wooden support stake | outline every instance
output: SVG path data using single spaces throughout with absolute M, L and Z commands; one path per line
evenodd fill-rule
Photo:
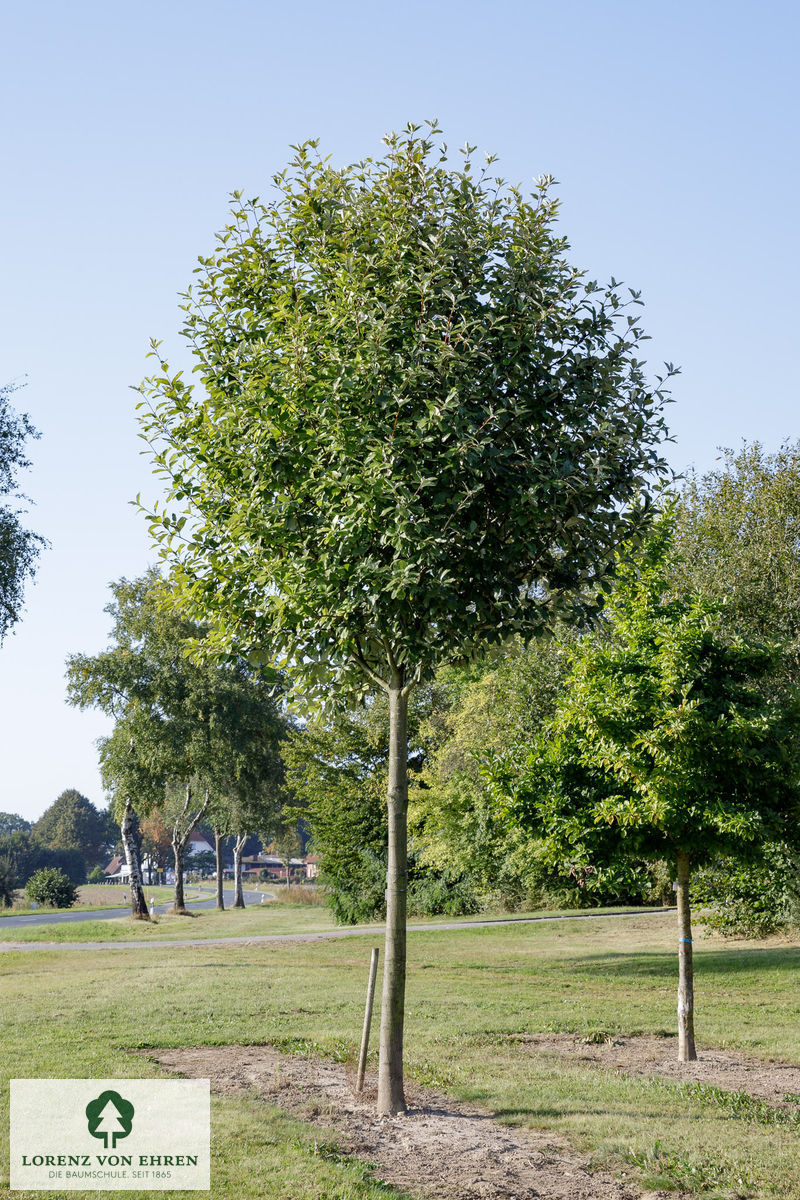
M 363 1089 L 374 997 L 378 963 L 379 949 L 373 948 L 371 954 L 370 968 L 363 1029 L 356 1086 L 356 1092 L 360 1093 Z

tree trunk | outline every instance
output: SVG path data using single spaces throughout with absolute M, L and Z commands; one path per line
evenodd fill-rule
M 243 895 L 242 872 L 242 853 L 248 834 L 237 834 L 234 846 L 234 888 L 235 892 L 233 908 L 245 908 L 245 903 Z
M 175 871 L 175 886 L 173 912 L 180 915 L 187 915 L 187 911 L 185 907 L 183 873 L 184 865 L 183 859 L 184 845 L 183 840 L 177 840 L 173 842 L 173 848 Z
M 408 697 L 399 674 L 394 672 L 389 692 L 390 730 L 388 796 L 388 853 L 386 903 L 386 928 L 380 1037 L 378 1092 L 378 1114 L 393 1115 L 406 1110 L 403 1082 L 403 1038 L 406 965 L 407 853 L 408 762 L 408 740 L 407 723 Z
M 141 872 L 137 850 L 133 833 L 133 810 L 130 801 L 126 801 L 121 827 L 121 836 L 126 860 L 129 870 L 131 897 L 132 917 L 136 919 L 150 920 L 143 888 Z
M 680 1062 L 693 1061 L 697 1058 L 694 1035 L 693 962 L 689 887 L 690 867 L 688 854 L 682 850 L 677 850 L 677 900 L 679 935 L 679 962 L 678 1013 L 678 1057 Z
M 175 897 L 173 912 L 180 915 L 189 915 L 185 907 L 183 880 L 183 862 L 185 849 L 193 831 L 208 809 L 210 800 L 208 787 L 205 788 L 205 797 L 203 803 L 194 814 L 190 813 L 192 798 L 192 785 L 191 780 L 186 786 L 185 798 L 181 812 L 177 815 L 173 824 L 172 837 L 172 844 L 175 863 Z
M 216 908 L 221 911 L 224 910 L 223 877 L 222 835 L 215 829 L 216 879 Z

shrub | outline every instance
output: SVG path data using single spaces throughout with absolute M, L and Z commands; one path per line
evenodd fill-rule
M 337 871 L 338 861 L 331 870 L 331 856 L 323 859 L 320 881 L 326 890 L 327 901 L 337 922 L 341 924 L 355 924 L 383 918 L 385 914 L 386 858 L 365 847 L 359 857 L 359 869 L 357 873 L 343 870 Z
M 469 915 L 480 911 L 482 905 L 470 880 L 464 879 L 450 883 L 436 873 L 414 880 L 410 885 L 408 895 L 408 910 L 410 915 L 425 916 L 435 916 L 439 915 L 458 916 Z
M 38 903 L 46 904 L 58 908 L 69 908 L 77 901 L 77 890 L 67 875 L 57 868 L 45 868 L 36 872 L 28 881 L 25 889 L 29 899 Z
M 747 864 L 723 857 L 698 873 L 693 889 L 695 903 L 708 907 L 703 916 L 704 924 L 724 936 L 757 938 L 765 936 L 783 927 L 800 925 L 800 864 L 796 853 L 781 843 L 767 843 L 759 859 Z
M 106 877 L 102 868 L 96 865 L 88 876 L 88 882 L 91 884 L 97 884 L 106 882 Z

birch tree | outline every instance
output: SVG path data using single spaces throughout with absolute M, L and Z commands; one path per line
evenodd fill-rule
M 282 720 L 273 690 L 278 677 L 263 678 L 241 659 L 223 663 L 198 661 L 189 651 L 206 636 L 204 628 L 175 612 L 169 590 L 155 570 L 139 579 L 112 584 L 114 599 L 107 609 L 114 619 L 113 645 L 97 656 L 74 655 L 68 662 L 68 697 L 78 707 L 98 706 L 116 718 L 114 733 L 100 745 L 104 783 L 117 796 L 123 818 L 123 840 L 131 869 L 137 916 L 145 900 L 140 894 L 141 872 L 125 836 L 125 824 L 134 809 L 142 816 L 158 808 L 170 831 L 175 866 L 175 913 L 185 913 L 183 870 L 185 851 L 192 832 L 218 795 L 226 794 L 245 773 L 252 787 L 255 773 L 275 771 Z

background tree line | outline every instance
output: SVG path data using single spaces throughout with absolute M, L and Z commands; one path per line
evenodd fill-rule
M 78 707 L 96 706 L 114 718 L 113 731 L 99 743 L 102 778 L 117 818 L 129 873 L 133 916 L 149 920 L 142 879 L 140 838 L 134 835 L 138 825 L 148 850 L 163 864 L 170 858 L 175 880 L 174 912 L 185 913 L 183 882 L 190 836 L 202 821 L 210 825 L 217 852 L 218 905 L 222 907 L 222 849 L 227 838 L 233 838 L 236 904 L 242 906 L 241 857 L 249 834 L 259 833 L 268 841 L 281 832 L 283 765 L 279 750 L 289 721 L 282 707 L 282 680 L 277 672 L 254 666 L 239 654 L 220 661 L 203 653 L 207 629 L 178 611 L 173 592 L 155 569 L 138 579 L 117 581 L 107 610 L 113 621 L 111 645 L 97 656 L 74 654 L 67 663 L 68 699 Z
M 119 838 L 119 828 L 109 810 L 98 810 L 93 803 L 75 789 L 66 789 L 34 824 L 13 813 L 0 813 L 0 864 L 4 872 L 15 880 L 14 887 L 23 887 L 35 872 L 44 868 L 58 868 L 76 885 L 84 884 L 94 867 L 105 865 Z
M 509 786 L 524 776 L 532 745 L 551 735 L 564 692 L 576 692 L 575 665 L 607 644 L 613 627 L 607 615 L 577 630 L 565 627 L 526 646 L 513 638 L 465 667 L 445 667 L 417 695 L 410 717 L 410 905 L 412 913 L 469 912 L 488 906 L 571 905 L 672 902 L 676 866 L 657 854 L 582 853 L 554 852 L 540 824 L 511 819 L 486 777 L 485 761 L 501 753 Z M 788 705 L 800 680 L 800 449 L 798 442 L 769 455 L 757 444 L 722 453 L 720 469 L 701 476 L 691 474 L 669 501 L 671 532 L 661 586 L 665 597 L 695 597 L 706 606 L 702 620 L 729 658 L 725 670 L 734 671 L 730 657 L 737 642 L 751 647 L 749 660 L 742 649 L 735 672 L 767 702 Z M 343 921 L 365 920 L 382 914 L 386 851 L 384 797 L 389 734 L 384 702 L 378 697 L 334 719 L 315 718 L 291 733 L 285 751 L 288 783 L 302 805 L 335 913 Z M 711 924 L 725 933 L 761 935 L 783 924 L 800 923 L 800 858 L 789 826 L 779 838 L 765 821 L 762 833 L 734 855 L 721 842 L 694 874 L 693 889 Z M 757 776 L 749 779 L 754 805 L 759 806 Z M 634 574 L 645 567 L 634 551 Z M 721 803 L 731 797 L 721 784 Z
M 118 802 L 132 771 L 144 789 L 134 795 L 132 834 L 136 846 L 163 867 L 175 866 L 175 838 L 182 847 L 198 822 L 221 854 L 238 862 L 237 903 L 242 903 L 240 870 L 248 834 L 261 833 L 263 844 L 289 836 L 298 854 L 306 837 L 321 860 L 321 879 L 336 917 L 345 922 L 368 920 L 385 913 L 386 793 L 389 746 L 388 703 L 380 693 L 345 712 L 293 721 L 276 695 L 276 678 L 258 682 L 250 666 L 197 666 L 184 654 L 203 632 L 174 615 L 155 617 L 155 573 L 138 582 L 117 584 L 112 610 L 122 622 L 111 658 L 98 656 L 90 670 L 107 673 L 105 701 L 114 709 L 124 692 L 125 715 L 102 749 L 108 783 Z M 421 914 L 478 912 L 481 908 L 671 902 L 674 869 L 657 856 L 555 854 L 535 823 L 510 819 L 486 778 L 486 760 L 502 754 L 505 772 L 522 779 L 531 747 L 552 729 L 565 688 L 574 689 L 575 654 L 591 654 L 609 638 L 609 620 L 603 617 L 579 630 L 567 626 L 527 645 L 513 638 L 462 667 L 447 666 L 414 692 L 409 709 L 409 910 Z M 706 619 L 724 641 L 738 637 L 772 647 L 767 671 L 751 672 L 759 691 L 779 701 L 800 684 L 800 445 L 786 445 L 770 456 L 758 444 L 724 453 L 718 471 L 689 477 L 672 502 L 672 547 L 664 568 L 668 592 L 701 595 L 714 607 Z M 761 934 L 800 919 L 800 863 L 792 838 L 763 838 L 744 856 L 715 852 L 694 875 L 694 892 L 712 924 L 724 932 Z M 77 884 L 121 843 L 119 824 L 111 810 L 101 812 L 72 788 L 64 792 L 34 825 L 11 813 L 0 820 L 0 867 L 21 885 L 42 867 L 59 867 Z M 204 770 L 215 796 L 182 816 L 186 785 L 201 786 Z M 208 714 L 217 702 L 216 720 L 223 737 L 239 738 L 237 749 L 211 742 L 199 697 Z M 77 655 L 70 663 L 71 694 L 78 696 L 77 674 L 88 671 L 90 661 Z M 136 670 L 148 678 L 150 711 L 137 687 Z M 179 703 L 173 694 L 177 667 L 183 672 Z M 197 748 L 198 728 L 207 747 L 206 767 Z M 162 684 L 153 684 L 157 659 L 162 659 Z M 167 679 L 174 700 L 158 691 Z M 136 636 L 143 656 L 133 663 Z M 131 750 L 134 727 L 140 747 Z M 125 683 L 113 676 L 124 667 Z

